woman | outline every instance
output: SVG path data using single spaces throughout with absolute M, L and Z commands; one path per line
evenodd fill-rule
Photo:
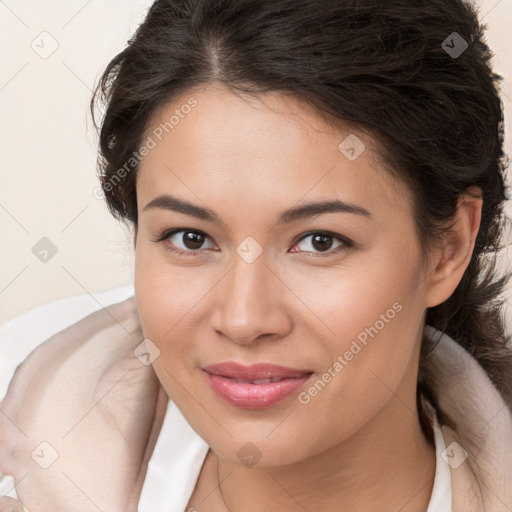
M 504 177 L 503 116 L 497 81 L 474 7 L 460 0 L 378 1 L 244 0 L 158 0 L 126 48 L 108 64 L 95 97 L 107 103 L 100 134 L 100 178 L 111 213 L 133 225 L 135 256 L 134 295 L 78 321 L 39 346 L 18 368 L 3 403 L 1 471 L 16 481 L 16 493 L 4 499 L 5 507 L 14 507 L 16 496 L 30 512 L 45 510 L 259 511 L 264 509 L 430 512 L 503 511 L 512 509 L 512 360 L 499 297 L 507 278 L 498 274 L 495 261 L 503 228 Z

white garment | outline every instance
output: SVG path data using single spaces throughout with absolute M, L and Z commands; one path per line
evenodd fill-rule
M 209 447 L 205 441 L 193 430 L 174 403 L 169 401 L 165 419 L 150 461 L 139 504 L 139 512 L 184 512 L 195 486 Z M 11 379 L 17 367 L 33 349 L 53 335 L 102 307 L 122 301 L 134 294 L 133 285 L 126 285 L 90 295 L 82 295 L 51 302 L 27 312 L 13 319 L 0 328 L 0 397 L 4 397 Z M 436 469 L 433 490 L 427 512 L 452 512 L 452 486 L 449 466 L 442 457 L 446 445 L 436 416 L 433 423 L 436 449 Z M 0 476 L 0 496 L 9 496 L 17 499 L 13 476 Z

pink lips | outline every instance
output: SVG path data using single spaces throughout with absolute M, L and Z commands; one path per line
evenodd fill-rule
M 268 407 L 284 399 L 304 385 L 312 375 L 313 371 L 290 368 L 271 364 L 258 364 L 247 366 L 232 362 L 227 362 L 205 367 L 204 369 L 208 384 L 218 395 L 228 403 L 237 407 L 249 409 L 260 409 Z

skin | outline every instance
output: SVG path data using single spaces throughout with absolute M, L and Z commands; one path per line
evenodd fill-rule
M 435 450 L 421 431 L 415 397 L 420 345 L 426 309 L 446 300 L 455 289 L 469 261 L 480 220 L 481 200 L 468 195 L 462 202 L 453 228 L 427 261 L 421 251 L 413 221 L 410 193 L 379 164 L 371 137 L 353 129 L 335 130 L 306 104 L 278 93 L 266 93 L 261 99 L 234 94 L 218 84 L 194 89 L 160 108 L 150 123 L 147 134 L 193 97 L 199 102 L 142 160 L 137 178 L 138 222 L 136 237 L 135 293 L 143 333 L 162 351 L 152 366 L 167 393 L 193 428 L 211 446 L 189 505 L 201 512 L 281 510 L 425 511 L 431 495 L 435 466 Z M 270 408 L 247 411 L 227 404 L 209 388 L 201 367 L 223 361 L 266 362 L 315 371 L 314 382 L 326 372 L 366 327 L 372 326 L 397 302 L 402 308 L 354 358 L 307 404 L 300 403 L 296 394 Z M 280 225 L 275 221 L 284 210 L 310 202 L 336 198 L 368 210 L 370 216 L 344 212 L 326 213 Z M 160 207 L 145 209 L 149 202 L 164 193 L 213 210 L 223 222 L 217 224 Z M 207 236 L 193 257 L 169 250 L 193 251 L 181 232 L 162 242 L 153 241 L 172 227 L 199 231 Z M 367 149 L 354 161 L 349 161 L 337 147 L 351 133 L 365 143 Z M 235 249 L 249 236 L 256 240 L 263 252 L 250 264 Z M 252 468 L 242 464 L 236 453 L 248 442 L 256 446 L 262 457 Z M 353 241 L 352 247 L 330 237 L 319 249 L 309 232 L 330 232 Z

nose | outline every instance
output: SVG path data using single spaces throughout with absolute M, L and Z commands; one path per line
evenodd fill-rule
M 236 343 L 246 345 L 252 344 L 263 339 L 277 339 L 286 335 L 292 329 L 292 321 L 284 303 L 287 287 L 267 265 L 266 259 L 262 255 L 249 264 L 237 255 L 233 267 L 216 287 L 215 306 L 211 318 L 211 325 L 214 330 Z

